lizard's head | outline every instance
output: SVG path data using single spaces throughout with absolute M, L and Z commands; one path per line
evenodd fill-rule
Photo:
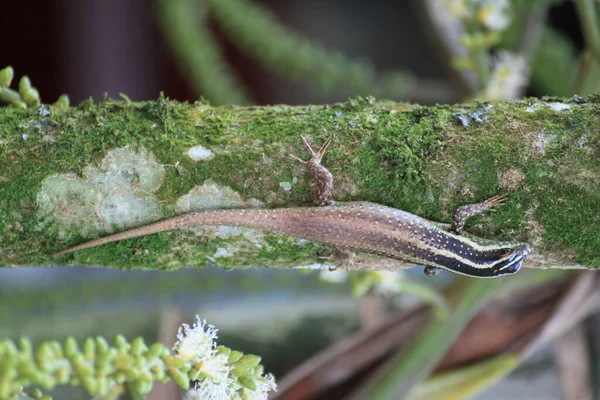
M 527 244 L 517 244 L 500 250 L 503 252 L 501 256 L 500 261 L 495 264 L 492 269 L 493 273 L 491 276 L 498 276 L 517 273 L 529 252 L 529 248 Z

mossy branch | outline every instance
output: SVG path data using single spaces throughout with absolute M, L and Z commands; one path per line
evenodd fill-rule
M 107 245 L 56 258 L 51 254 L 71 245 L 184 212 L 197 209 L 241 207 L 282 207 L 309 203 L 307 175 L 288 155 L 305 155 L 299 136 L 304 133 L 316 144 L 331 136 L 333 140 L 324 163 L 335 176 L 334 197 L 338 200 L 366 200 L 399 208 L 435 221 L 448 222 L 456 206 L 508 192 L 508 202 L 494 212 L 472 220 L 467 230 L 484 237 L 528 242 L 535 248 L 525 267 L 600 267 L 600 184 L 598 166 L 600 139 L 598 124 L 599 98 L 595 96 L 570 102 L 552 102 L 533 99 L 489 104 L 425 107 L 360 98 L 329 106 L 213 107 L 202 103 L 184 104 L 164 99 L 142 103 L 110 101 L 41 113 L 36 109 L 0 108 L 0 266 L 48 265 L 99 265 L 123 268 L 168 269 L 214 265 L 225 267 L 292 267 L 321 262 L 329 250 L 314 243 L 247 229 L 198 227 L 193 229 L 169 232 Z M 406 264 L 360 254 L 356 264 L 358 268 L 403 268 Z

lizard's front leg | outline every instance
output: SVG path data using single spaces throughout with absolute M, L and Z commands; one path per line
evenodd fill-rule
M 322 158 L 331 142 L 328 138 L 318 151 L 314 151 L 305 136 L 302 135 L 301 137 L 309 152 L 310 156 L 309 160 L 305 161 L 293 155 L 291 157 L 305 165 L 311 176 L 309 184 L 311 191 L 312 199 L 314 204 L 320 206 L 326 206 L 335 204 L 332 199 L 333 177 L 329 170 L 321 164 Z M 330 270 L 334 270 L 341 266 L 349 267 L 354 265 L 353 260 L 355 253 L 350 250 L 336 248 L 333 256 L 323 258 L 336 258 L 340 263 L 335 267 Z
M 468 204 L 458 207 L 453 216 L 453 222 L 448 231 L 450 231 L 460 235 L 463 231 L 464 225 L 469 218 L 485 211 L 493 209 L 493 207 L 503 204 L 507 197 L 507 194 L 492 197 L 482 202 L 473 204 Z M 431 276 L 436 275 L 442 270 L 440 268 L 428 266 L 424 268 L 424 273 Z
M 289 156 L 305 165 L 311 176 L 310 185 L 313 202 L 316 205 L 321 206 L 332 205 L 333 203 L 332 199 L 333 177 L 329 170 L 321 164 L 322 158 L 328 147 L 331 142 L 331 139 L 327 139 L 320 149 L 316 153 L 303 135 L 301 137 L 307 148 L 311 156 L 309 160 L 305 161 L 293 155 Z

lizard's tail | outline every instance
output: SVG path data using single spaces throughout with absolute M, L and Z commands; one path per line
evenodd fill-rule
M 214 225 L 237 226 L 267 230 L 273 232 L 293 236 L 302 231 L 308 240 L 312 238 L 307 228 L 310 224 L 306 219 L 312 215 L 312 219 L 322 219 L 319 215 L 319 211 L 327 211 L 326 206 L 317 208 L 292 208 L 265 210 L 257 209 L 232 209 L 210 210 L 185 214 L 146 225 L 90 241 L 61 251 L 54 254 L 56 256 L 75 251 L 123 240 L 186 227 L 202 225 Z M 319 239 L 319 236 L 312 239 Z
M 98 246 L 109 243 L 132 238 L 175 229 L 185 226 L 186 215 L 168 220 L 159 221 L 154 223 L 137 228 L 132 229 L 105 237 L 86 242 L 66 249 L 53 254 L 53 256 L 58 256 L 67 253 L 84 249 Z

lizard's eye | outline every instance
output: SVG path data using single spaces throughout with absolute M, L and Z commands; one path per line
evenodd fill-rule
M 504 249 L 500 251 L 499 256 L 499 257 L 503 259 L 506 258 L 512 254 L 510 253 L 512 253 L 510 249 Z

